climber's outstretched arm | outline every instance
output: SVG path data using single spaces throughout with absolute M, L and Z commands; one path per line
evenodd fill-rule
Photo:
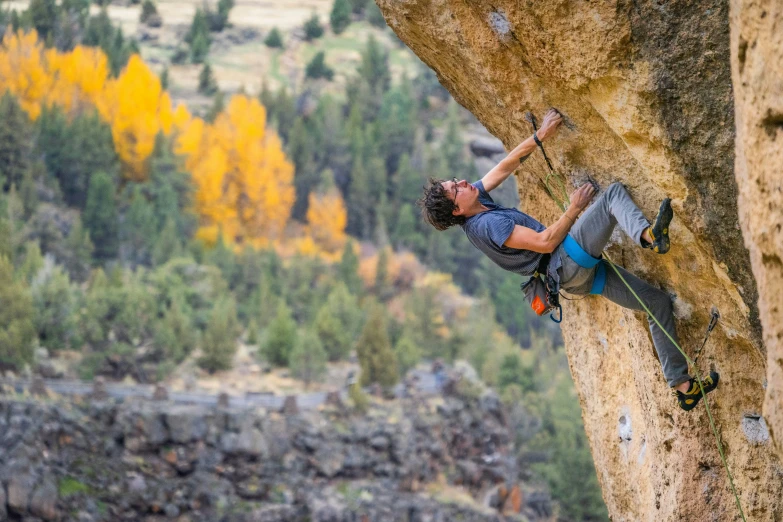
M 482 178 L 484 189 L 488 192 L 500 185 L 536 148 L 536 144 L 532 135 L 515 148 L 500 162 Z M 536 133 L 539 140 L 543 141 L 555 133 L 562 120 L 562 116 L 554 109 L 550 109 L 545 116 L 540 129 Z

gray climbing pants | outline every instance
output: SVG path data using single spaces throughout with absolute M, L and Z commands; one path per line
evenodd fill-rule
M 620 183 L 613 183 L 584 213 L 570 230 L 570 234 L 583 249 L 593 257 L 600 257 L 617 224 L 637 245 L 642 246 L 641 235 L 650 224 Z M 633 275 L 621 267 L 617 267 L 624 278 L 675 341 L 679 344 L 674 321 L 672 301 L 668 294 Z M 671 388 L 689 380 L 687 360 L 653 320 L 648 317 L 651 334 L 666 379 Z M 578 295 L 589 294 L 596 271 L 596 267 L 588 269 L 581 267 L 569 257 L 562 245 L 558 248 L 562 266 L 559 270 L 561 288 L 569 293 Z M 634 310 L 644 310 L 640 304 L 613 269 L 606 266 L 606 282 L 601 295 L 622 307 Z

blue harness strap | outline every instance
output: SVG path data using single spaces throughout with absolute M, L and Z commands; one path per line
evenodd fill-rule
M 594 258 L 581 247 L 576 240 L 569 235 L 567 235 L 563 243 L 564 248 L 568 256 L 582 268 L 593 268 L 598 265 L 590 292 L 592 294 L 601 294 L 605 285 L 606 277 L 606 268 L 601 258 Z

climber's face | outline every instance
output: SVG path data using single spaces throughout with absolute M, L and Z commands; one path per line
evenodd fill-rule
M 454 179 L 442 183 L 444 190 L 448 198 L 454 201 L 456 207 L 453 212 L 454 215 L 462 215 L 468 210 L 474 207 L 478 199 L 479 191 L 472 185 L 465 180 L 460 180 Z

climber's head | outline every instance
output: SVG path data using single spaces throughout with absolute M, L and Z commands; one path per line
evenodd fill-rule
M 418 203 L 426 220 L 438 230 L 445 230 L 452 226 L 465 224 L 466 217 L 465 213 L 475 205 L 478 197 L 478 190 L 464 180 L 457 181 L 456 178 L 445 180 L 430 178 L 428 185 L 424 187 L 424 194 Z

